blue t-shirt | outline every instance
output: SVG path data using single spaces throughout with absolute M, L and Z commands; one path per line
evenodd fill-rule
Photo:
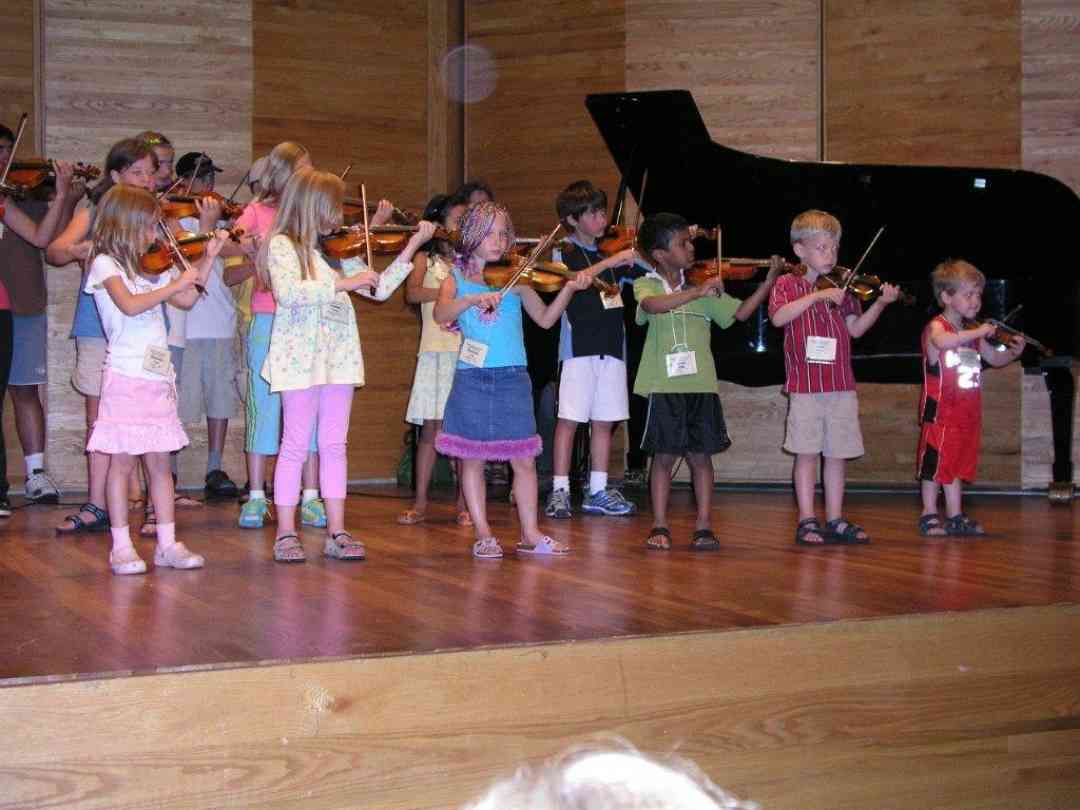
M 87 264 L 82 273 L 72 326 L 69 337 L 74 338 L 106 338 L 101 319 L 92 294 L 84 292 L 89 272 Z M 90 216 L 88 233 L 92 233 L 96 215 L 96 205 L 90 209 Z
M 483 364 L 484 368 L 527 366 L 522 327 L 522 310 L 520 294 L 512 290 L 504 294 L 500 304 L 494 313 L 484 313 L 475 307 L 470 307 L 457 317 L 463 339 L 476 341 L 487 346 L 487 352 Z M 456 287 L 455 299 L 469 295 L 494 292 L 487 285 L 468 280 L 456 266 L 453 271 Z M 456 368 L 464 369 L 477 367 L 459 360 Z

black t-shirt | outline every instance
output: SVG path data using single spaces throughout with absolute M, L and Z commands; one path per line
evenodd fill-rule
M 625 333 L 623 307 L 605 308 L 599 291 L 595 286 L 575 293 L 563 314 L 560 353 L 560 361 L 571 357 L 600 356 L 624 357 Z M 601 261 L 603 257 L 597 250 L 586 248 L 572 241 L 561 248 L 562 261 L 573 271 L 583 270 Z M 605 270 L 598 276 L 603 280 L 619 286 L 626 282 L 631 283 L 646 273 L 639 265 Z

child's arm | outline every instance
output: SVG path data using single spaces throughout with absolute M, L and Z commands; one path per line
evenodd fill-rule
M 420 304 L 437 300 L 439 291 L 437 288 L 428 288 L 423 285 L 427 270 L 428 255 L 426 251 L 418 251 L 413 258 L 413 268 L 406 280 L 405 300 L 411 304 Z
M 735 314 L 735 319 L 741 322 L 748 320 L 766 300 L 776 280 L 782 272 L 785 263 L 782 257 L 774 255 L 770 260 L 770 268 L 765 279 L 752 295 L 740 304 Z
M 545 329 L 549 329 L 559 318 L 575 293 L 590 286 L 595 273 L 595 269 L 601 263 L 597 263 L 587 270 L 579 272 L 575 278 L 567 282 L 553 301 L 547 305 L 531 287 L 523 287 L 520 292 L 523 307 L 536 324 Z
M 771 321 L 775 327 L 781 328 L 796 319 L 812 306 L 821 301 L 830 301 L 839 307 L 846 292 L 838 288 L 830 288 L 825 290 L 816 290 L 789 302 L 778 308 L 771 317 Z
M 187 299 L 182 295 L 186 292 L 192 293 L 192 301 L 196 295 L 194 288 L 194 283 L 201 283 L 200 271 L 196 268 L 192 267 L 167 284 L 159 288 L 142 293 L 132 293 L 125 284 L 121 275 L 115 274 L 105 279 L 102 285 L 118 309 L 127 316 L 135 316 L 147 311 L 167 301 L 175 305 Z M 189 309 L 191 305 L 179 307 Z
M 899 298 L 899 288 L 891 284 L 886 283 L 881 285 L 881 293 L 878 299 L 859 316 L 848 315 L 845 321 L 850 335 L 854 338 L 859 338 L 873 326 L 887 306 Z
M 87 207 L 75 212 L 71 219 L 63 230 L 48 246 L 46 250 L 46 258 L 49 263 L 56 266 L 62 266 L 74 261 L 82 261 L 88 258 L 92 245 L 88 238 L 90 227 L 90 211 Z
M 1021 337 L 1016 337 L 1016 343 L 1010 348 L 1000 349 L 986 340 L 984 336 L 979 342 L 979 350 L 981 358 L 989 365 L 993 367 L 1002 367 L 1019 358 L 1026 347 L 1026 341 Z M 983 327 L 991 327 L 990 336 L 997 330 L 990 324 L 984 324 Z
M 457 320 L 460 315 L 471 307 L 476 306 L 483 308 L 494 308 L 498 306 L 502 296 L 501 292 L 495 291 L 464 296 L 456 299 L 456 281 L 452 275 L 445 278 L 439 289 L 433 313 L 434 320 L 441 326 L 448 326 Z
M 723 282 L 721 277 L 711 278 L 702 285 L 674 293 L 649 296 L 638 301 L 638 305 L 648 314 L 660 314 L 674 310 L 686 304 L 710 294 L 715 290 L 719 293 L 723 292 Z
M 378 282 L 370 293 L 365 290 L 358 290 L 360 295 L 379 301 L 386 301 L 406 278 L 410 273 L 413 267 L 412 260 L 420 247 L 430 240 L 437 226 L 433 222 L 421 221 L 406 246 L 390 266 L 378 274 Z
M 9 227 L 22 239 L 37 248 L 46 248 L 54 236 L 58 226 L 64 218 L 72 181 L 72 172 L 71 165 L 62 161 L 55 161 L 56 194 L 41 222 L 36 222 L 15 205 L 10 202 L 2 206 L 4 224 Z

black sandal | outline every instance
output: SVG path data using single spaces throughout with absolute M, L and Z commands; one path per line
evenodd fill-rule
M 651 530 L 645 544 L 648 549 L 667 551 L 671 549 L 671 535 L 669 530 L 664 527 L 654 527 Z
M 946 537 L 948 533 L 944 523 L 941 520 L 939 515 L 935 513 L 927 514 L 921 516 L 918 522 L 918 527 L 920 534 L 924 537 Z M 933 530 L 941 530 L 937 533 Z
M 72 522 L 72 528 L 65 528 L 57 527 L 55 531 L 59 534 L 89 533 L 106 531 L 110 528 L 110 524 L 107 512 L 92 503 L 88 502 L 81 505 L 79 513 L 68 515 L 64 519 Z M 83 511 L 94 515 L 94 520 L 90 522 L 84 521 L 80 516 Z
M 862 527 L 841 517 L 826 522 L 825 527 L 827 535 L 833 537 L 835 543 L 846 545 L 870 544 L 870 538 Z
M 985 530 L 979 523 L 962 512 L 957 515 L 946 519 L 945 524 L 945 529 L 948 536 L 981 536 L 986 534 Z
M 711 530 L 708 529 L 696 530 L 692 537 L 690 548 L 693 551 L 715 551 L 720 549 L 720 543 Z
M 838 542 L 833 536 L 822 530 L 821 526 L 816 517 L 810 517 L 800 521 L 797 526 L 795 541 L 798 546 L 818 547 L 828 545 L 838 544 Z M 811 534 L 816 534 L 822 539 L 819 541 L 806 540 L 806 536 Z

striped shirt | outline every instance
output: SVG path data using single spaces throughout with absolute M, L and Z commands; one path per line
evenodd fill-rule
M 859 316 L 862 312 L 861 305 L 854 296 L 846 294 L 840 307 L 834 307 L 820 300 L 784 326 L 784 353 L 786 376 L 784 391 L 790 393 L 819 393 L 855 390 L 855 380 L 851 363 L 851 338 L 846 322 L 848 316 Z M 770 318 L 782 307 L 814 292 L 814 285 L 801 276 L 789 273 L 779 278 L 770 292 L 769 311 Z M 807 339 L 812 336 L 836 339 L 836 353 L 833 362 L 811 362 L 807 360 L 806 349 Z

